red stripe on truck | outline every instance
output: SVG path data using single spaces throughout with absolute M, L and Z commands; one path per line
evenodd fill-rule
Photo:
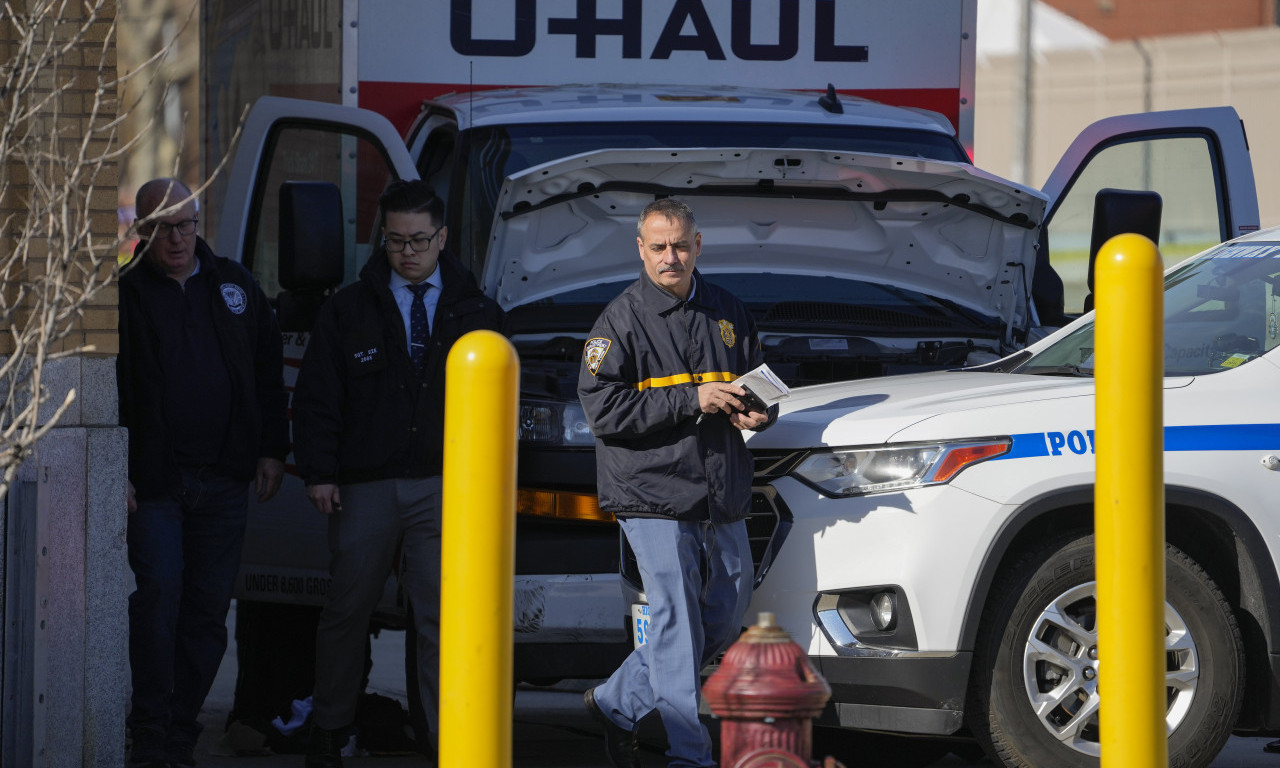
M 385 115 L 404 136 L 419 112 L 422 102 L 448 94 L 524 86 L 451 84 L 445 83 L 413 83 L 382 81 L 361 81 L 359 89 L 358 106 Z M 958 131 L 960 94 L 956 88 L 918 88 L 914 89 L 847 89 L 838 91 L 843 95 L 856 96 L 892 105 L 928 109 L 939 113 L 946 117 Z

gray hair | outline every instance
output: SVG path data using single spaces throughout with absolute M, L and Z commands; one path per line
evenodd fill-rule
M 692 210 L 686 203 L 674 198 L 667 197 L 658 199 L 646 205 L 639 215 L 636 228 L 638 236 L 642 237 L 642 227 L 647 218 L 653 215 L 660 215 L 669 220 L 677 220 L 684 224 L 686 229 L 696 232 L 696 222 Z

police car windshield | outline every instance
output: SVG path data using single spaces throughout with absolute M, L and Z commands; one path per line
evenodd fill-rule
M 1280 344 L 1280 243 L 1241 242 L 1222 245 L 1206 255 L 1190 260 L 1165 276 L 1164 303 L 1164 376 L 1204 375 L 1232 369 L 1267 354 Z M 1055 344 L 1034 355 L 1011 372 L 1047 375 L 1092 375 L 1094 363 L 1094 327 L 1092 317 Z

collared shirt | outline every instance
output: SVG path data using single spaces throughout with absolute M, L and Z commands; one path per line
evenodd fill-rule
M 696 273 L 691 276 L 689 293 L 686 299 L 682 299 L 678 296 L 666 288 L 657 284 L 650 279 L 654 287 L 658 289 L 663 294 L 669 295 L 675 302 L 692 302 L 697 294 L 698 281 Z
M 404 322 L 406 344 L 411 337 L 411 309 L 414 298 L 414 294 L 408 287 L 411 283 L 392 269 L 388 285 Z M 428 290 L 423 297 L 427 315 L 429 333 L 433 328 L 436 310 L 443 287 L 443 281 L 440 268 L 437 264 L 436 269 L 423 281 L 432 286 L 434 290 Z
M 222 454 L 232 411 L 232 377 L 227 368 L 215 323 L 214 303 L 224 301 L 216 273 L 206 271 L 197 256 L 194 270 L 181 282 L 155 268 L 154 273 L 159 278 L 144 296 L 144 309 L 151 317 L 162 365 L 161 409 L 170 434 L 172 459 L 181 467 L 199 467 L 215 464 Z

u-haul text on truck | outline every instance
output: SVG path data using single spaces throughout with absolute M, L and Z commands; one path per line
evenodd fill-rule
M 360 20 L 357 105 L 383 113 L 403 128 L 416 116 L 420 100 L 481 88 L 609 82 L 798 89 L 820 89 L 831 82 L 839 92 L 885 103 L 932 110 L 949 118 L 966 147 L 972 144 L 972 101 L 974 84 L 976 3 L 927 0 L 864 2 L 757 0 L 714 2 L 699 0 L 629 0 L 595 3 L 494 0 L 458 0 L 428 28 L 405 21 L 421 13 L 421 4 L 410 0 L 378 4 L 377 14 L 364 13 Z M 432 52 L 423 56 L 402 55 L 408 51 Z
M 897 0 L 893 3 L 825 0 L 602 0 L 594 4 L 567 0 L 450 0 L 449 4 L 401 0 L 326 0 L 310 3 L 264 0 L 248 3 L 213 0 L 205 4 L 203 79 L 206 89 L 206 159 L 225 155 L 244 105 L 263 95 L 296 97 L 357 106 L 379 112 L 404 131 L 419 114 L 422 102 L 447 94 L 506 87 L 596 83 L 671 84 L 819 90 L 831 82 L 840 93 L 940 113 L 952 123 L 962 144 L 972 149 L 976 0 Z
M 422 177 L 446 200 L 450 248 L 505 311 L 521 363 L 516 562 L 516 676 L 529 681 L 603 677 L 632 647 L 631 609 L 622 596 L 619 574 L 629 557 L 614 520 L 596 505 L 594 443 L 575 395 L 583 344 L 595 316 L 640 272 L 634 239 L 636 214 L 657 196 L 687 198 L 705 237 L 699 271 L 743 299 L 755 316 L 769 365 L 791 386 L 961 366 L 998 359 L 1068 321 L 1082 307 L 1065 307 L 1052 243 L 1087 240 L 1095 191 L 1103 187 L 1154 189 L 1164 201 L 1166 231 L 1183 241 L 1216 243 L 1258 224 L 1252 174 L 1241 124 L 1229 107 L 1111 118 L 1082 133 L 1042 191 L 1007 182 L 971 165 L 976 0 L 598 0 L 451 0 L 450 4 L 394 0 L 234 3 L 213 1 L 205 6 L 206 157 L 222 155 L 245 104 L 252 104 L 229 174 L 220 179 L 205 219 L 217 252 L 242 259 L 274 300 L 287 340 L 286 382 L 291 384 L 316 309 L 335 287 L 351 282 L 379 241 L 376 200 L 390 178 Z M 251 522 L 238 592 L 241 626 L 279 641 L 299 628 L 275 626 L 277 605 L 318 606 L 328 570 L 324 519 L 309 506 L 296 476 Z M 750 526 L 754 554 L 761 569 L 790 513 L 763 491 L 754 496 Z M 403 613 L 391 581 L 375 621 L 398 625 Z

